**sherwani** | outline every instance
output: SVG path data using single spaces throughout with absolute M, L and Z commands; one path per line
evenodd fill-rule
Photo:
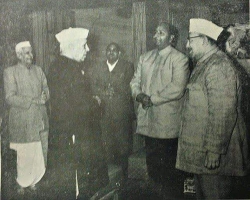
M 104 158 L 104 153 L 102 143 L 102 136 L 100 126 L 100 109 L 97 102 L 93 97 L 93 94 L 90 85 L 90 75 L 87 69 L 83 69 L 82 63 L 67 58 L 63 56 L 59 56 L 51 66 L 48 78 L 48 82 L 51 90 L 51 99 L 50 103 L 51 107 L 51 116 L 50 120 L 51 128 L 51 153 L 58 156 L 58 160 L 50 162 L 53 165 L 59 165 L 58 176 L 58 186 L 56 183 L 55 187 L 61 186 L 63 182 L 69 190 L 65 193 L 59 191 L 60 199 L 71 199 L 75 194 L 75 170 L 77 170 L 78 186 L 81 194 L 90 195 L 96 192 L 101 187 L 107 184 L 108 180 L 108 170 Z M 72 136 L 75 137 L 74 143 Z
M 239 75 L 237 71 L 225 54 L 217 49 L 213 50 L 198 61 L 198 62 L 192 73 L 187 89 L 183 111 L 182 124 L 180 132 L 177 161 L 177 168 L 191 173 L 200 174 L 210 174 L 232 176 L 241 176 L 246 174 L 249 167 L 247 139 L 245 126 L 240 108 L 241 108 L 241 84 L 239 80 Z M 204 165 L 206 152 L 213 152 L 221 155 L 220 166 L 217 170 L 209 170 Z
M 37 66 L 33 65 L 28 68 L 20 64 L 15 65 L 4 70 L 4 81 L 5 95 L 6 101 L 9 106 L 9 121 L 8 125 L 11 148 L 17 149 L 17 155 L 19 158 L 21 151 L 28 148 L 35 143 L 37 148 L 37 151 L 41 153 L 35 157 L 43 159 L 38 161 L 34 158 L 33 163 L 37 161 L 39 165 L 46 165 L 47 157 L 47 148 L 48 132 L 49 126 L 47 113 L 45 105 L 39 105 L 32 103 L 32 98 L 39 98 L 44 91 L 49 100 L 49 91 L 46 78 L 41 68 Z M 25 182 L 22 186 L 24 187 L 29 186 L 29 183 Z M 26 155 L 27 162 L 30 162 L 27 154 L 25 153 L 21 155 Z M 41 167 L 41 171 L 37 172 L 41 174 L 45 167 Z M 18 174 L 19 175 L 22 174 L 18 167 Z M 36 169 L 40 166 L 32 166 Z M 26 151 L 31 153 L 32 149 Z M 19 160 L 23 158 L 25 161 L 25 158 L 21 156 Z M 23 181 L 25 180 L 20 180 L 21 185 Z M 25 164 L 25 162 L 21 164 Z M 23 168 L 27 168 L 27 166 Z M 41 144 L 40 146 L 39 141 Z
M 101 63 L 93 72 L 94 80 L 93 86 L 95 95 L 99 96 L 102 101 L 101 103 L 102 109 L 102 128 L 104 139 L 108 144 L 110 153 L 112 154 L 116 153 L 120 155 L 127 154 L 129 146 L 129 135 L 131 136 L 132 123 L 132 119 L 134 112 L 133 105 L 133 101 L 129 84 L 133 76 L 134 70 L 132 64 L 124 60 L 119 60 L 114 68 L 110 73 L 108 66 L 106 62 Z M 113 94 L 109 94 L 109 90 L 111 87 L 113 91 Z M 114 150 L 114 145 L 116 147 Z
M 134 112 L 133 101 L 130 88 L 130 82 L 133 76 L 134 69 L 131 63 L 125 60 L 119 59 L 114 68 L 110 73 L 107 62 L 103 62 L 93 70 L 94 81 L 93 86 L 95 95 L 99 96 L 101 100 L 102 113 L 101 122 L 102 132 L 107 154 L 109 162 L 116 162 L 117 164 L 122 166 L 125 176 L 127 176 L 128 160 L 128 155 L 132 148 L 132 124 Z

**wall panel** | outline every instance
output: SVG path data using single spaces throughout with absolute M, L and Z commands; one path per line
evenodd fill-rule
M 124 57 L 128 60 L 133 61 L 132 50 L 133 46 L 132 29 L 132 17 L 126 18 L 118 15 L 117 8 L 95 8 L 93 9 L 88 9 L 74 10 L 75 12 L 76 26 L 90 29 L 90 34 L 88 39 L 88 43 L 90 47 L 90 55 L 92 62 L 100 62 L 106 59 L 106 48 L 109 43 L 113 42 L 117 42 L 121 46 L 124 53 Z

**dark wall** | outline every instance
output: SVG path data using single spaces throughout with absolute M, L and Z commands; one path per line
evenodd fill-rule
M 186 39 L 188 35 L 189 23 L 189 18 L 204 18 L 212 21 L 222 26 L 227 26 L 228 24 L 241 23 L 245 23 L 249 22 L 249 5 L 248 0 L 213 0 L 209 1 L 197 0 L 157 0 L 159 1 L 146 0 L 147 16 L 147 50 L 151 49 L 155 47 L 153 39 L 154 32 L 157 25 L 159 21 L 166 21 L 173 25 L 178 29 L 179 33 L 179 39 L 177 45 L 177 49 L 185 52 Z
M 122 6 L 130 4 L 132 4 L 132 0 L 0 0 L 0 3 L 4 3 L 8 2 L 9 3 L 13 3 L 17 5 L 24 4 L 28 9 L 33 10 L 56 9 L 81 9 L 90 8 L 107 7 L 111 7 L 115 5 L 119 5 Z
M 1 66 L 1 70 L 6 67 L 12 65 L 16 62 L 15 50 L 15 46 L 17 42 L 26 40 L 30 40 L 32 36 L 32 30 L 31 21 L 28 16 L 29 12 L 26 8 L 26 6 L 22 4 L 10 3 L 6 3 L 1 5 L 0 10 L 0 48 Z

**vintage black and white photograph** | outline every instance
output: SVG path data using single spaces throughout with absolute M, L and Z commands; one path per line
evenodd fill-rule
M 147 200 L 250 199 L 250 41 L 249 0 L 1 0 L 0 5 L 0 130 L 1 174 L 0 200 Z

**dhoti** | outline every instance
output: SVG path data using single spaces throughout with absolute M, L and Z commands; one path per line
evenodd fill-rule
M 33 142 L 29 143 L 10 143 L 10 148 L 16 151 L 17 153 L 17 183 L 22 187 L 26 187 L 33 186 L 40 181 L 43 176 L 45 173 L 45 161 L 43 152 L 42 143 L 40 142 Z

